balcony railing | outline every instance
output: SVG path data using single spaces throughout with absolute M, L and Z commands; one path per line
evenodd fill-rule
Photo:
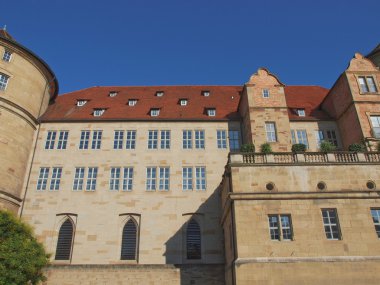
M 339 164 L 362 163 L 380 163 L 380 152 L 369 152 L 365 153 L 347 152 L 334 152 L 330 153 L 316 152 L 294 153 L 288 152 L 282 152 L 280 153 L 263 154 L 261 153 L 230 153 L 229 159 L 229 163 L 256 164 L 327 164 L 332 163 Z

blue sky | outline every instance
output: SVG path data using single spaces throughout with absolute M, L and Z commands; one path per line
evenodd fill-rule
M 379 14 L 380 1 L 341 1 L 337 0 L 303 1 L 258 1 L 194 0 L 190 1 L 172 0 L 99 1 L 13 0 L 6 2 L 6 11 L 1 13 L 0 26 L 7 25 L 7 29 L 19 42 L 32 50 L 45 60 L 56 73 L 60 86 L 60 94 L 93 86 L 126 85 L 241 85 L 260 67 L 266 67 L 287 85 L 319 85 L 330 88 L 356 51 L 367 54 L 380 42 Z

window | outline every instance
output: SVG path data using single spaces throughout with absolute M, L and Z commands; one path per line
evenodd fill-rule
M 94 117 L 98 117 L 103 115 L 105 111 L 105 109 L 94 109 L 93 115 Z
M 207 115 L 210 116 L 216 116 L 216 109 L 214 108 L 210 108 L 208 109 L 207 110 Z
M 136 135 L 136 131 L 134 130 L 127 130 L 126 133 L 126 149 L 135 149 Z
M 46 142 L 45 145 L 45 149 L 54 149 L 55 141 L 57 132 L 55 131 L 48 131 L 47 136 Z
M 373 221 L 375 228 L 376 233 L 378 238 L 380 238 L 380 209 L 376 208 L 372 208 L 371 211 L 371 213 Z
M 380 138 L 380 116 L 370 116 L 372 127 L 372 129 L 373 137 L 378 138 Z
M 159 190 L 169 190 L 169 183 L 170 171 L 169 167 L 160 167 L 159 170 Z
M 205 131 L 203 130 L 195 130 L 195 148 L 198 149 L 204 149 L 205 147 Z
M 187 259 L 201 259 L 201 232 L 199 224 L 193 219 L 191 219 L 188 223 L 187 227 L 186 238 L 186 245 Z
M 84 106 L 87 102 L 87 100 L 85 100 L 79 99 L 81 100 L 77 100 L 77 104 L 75 104 L 79 107 L 80 107 Z
M 137 258 L 137 224 L 132 218 L 128 220 L 128 221 L 123 228 L 122 237 L 121 256 L 121 260 L 136 260 Z
M 61 178 L 62 172 L 62 168 L 60 167 L 53 167 L 52 170 L 52 175 L 50 183 L 50 190 L 59 190 Z
M 340 230 L 339 225 L 336 209 L 321 209 L 322 213 L 323 221 L 326 237 L 327 239 L 332 240 L 340 240 L 341 238 Z
M 227 144 L 226 131 L 224 130 L 217 130 L 217 145 L 218 149 L 225 149 L 227 148 Z
M 96 189 L 96 184 L 98 169 L 97 167 L 89 167 L 88 170 L 87 180 L 86 189 L 88 191 L 95 191 Z
M 324 134 L 322 130 L 319 130 L 315 131 L 315 134 L 317 142 L 317 146 L 319 147 L 321 143 L 324 139 Z
M 161 109 L 156 108 L 152 108 L 150 111 L 150 115 L 153 117 L 154 116 L 159 116 L 160 110 Z
M 110 190 L 119 191 L 121 184 L 122 186 L 122 190 L 125 191 L 130 191 L 132 190 L 133 180 L 133 168 L 131 167 L 122 167 L 124 168 L 118 167 L 112 167 L 110 170 Z M 122 183 L 123 184 L 120 183 L 122 170 L 123 170 Z
M 280 214 L 282 215 L 268 215 L 269 228 L 270 232 L 270 236 L 271 240 L 285 241 L 288 240 L 288 241 L 293 239 L 293 234 L 290 215 L 286 215 Z
M 359 85 L 361 93 L 372 93 L 377 92 L 377 88 L 373 77 L 371 76 L 360 76 L 358 77 Z
M 180 105 L 182 106 L 186 106 L 188 101 L 187 99 L 180 99 Z
M 119 190 L 120 182 L 120 167 L 112 167 L 110 173 L 110 190 Z
M 9 51 L 5 50 L 3 56 L 3 61 L 8 62 L 10 62 L 12 55 L 13 54 Z
M 268 89 L 264 89 L 263 88 L 262 93 L 263 98 L 269 98 L 270 94 L 269 90 Z
M 326 130 L 327 139 L 328 141 L 336 146 L 338 146 L 337 138 L 334 130 Z
M 183 149 L 191 149 L 192 147 L 192 131 L 190 130 L 183 130 Z
M 182 176 L 183 180 L 182 185 L 182 189 L 186 191 L 187 190 L 193 190 L 193 185 L 192 181 L 193 177 L 192 176 L 192 167 L 183 167 L 182 172 Z
M 292 143 L 294 144 L 298 143 L 300 144 L 304 144 L 308 150 L 308 148 L 309 148 L 307 136 L 306 130 L 291 130 L 292 139 Z
M 57 149 L 66 149 L 67 145 L 68 136 L 69 132 L 67 131 L 60 131 L 58 141 Z
M 158 147 L 158 131 L 156 130 L 149 130 L 148 133 L 148 149 L 157 149 Z
M 305 117 L 305 109 L 297 109 L 297 115 L 300 117 Z
M 132 191 L 133 185 L 133 168 L 131 167 L 124 167 L 123 184 L 123 191 Z
M 335 130 L 316 130 L 315 133 L 316 138 L 317 142 L 317 145 L 320 146 L 320 143 L 325 140 L 328 141 L 336 146 L 338 146 L 338 142 Z
M 129 99 L 128 101 L 128 105 L 131 106 L 135 106 L 136 105 L 138 100 L 136 99 Z
M 48 178 L 49 176 L 49 168 L 47 167 L 41 167 L 40 169 L 39 176 L 37 182 L 37 190 L 46 190 Z
M 235 151 L 240 149 L 240 142 L 239 138 L 240 136 L 239 131 L 234 130 L 230 130 L 229 133 L 229 143 L 230 149 L 231 151 Z
M 92 149 L 100 149 L 101 147 L 102 131 L 100 130 L 96 130 L 98 131 L 93 131 L 92 144 Z
M 277 140 L 276 134 L 276 130 L 275 123 L 273 122 L 266 122 L 265 125 L 266 132 L 267 142 L 276 142 Z
M 109 93 L 109 97 L 116 97 L 118 93 L 117 91 L 110 91 Z
M 57 245 L 56 249 L 55 260 L 70 260 L 71 256 L 71 252 L 72 250 L 74 227 L 72 222 L 68 217 L 63 224 L 61 226 L 59 231 Z
M 8 83 L 9 77 L 10 76 L 8 76 L 4 74 L 0 73 L 0 90 L 4 91 L 6 88 Z
M 204 167 L 195 167 L 196 179 L 196 190 L 206 190 L 206 168 Z
M 202 94 L 202 96 L 206 97 L 210 96 L 210 91 L 205 90 L 201 92 Z
M 114 144 L 113 148 L 116 149 L 122 149 L 123 147 L 124 133 L 125 132 L 121 130 L 118 130 L 114 131 Z
M 73 189 L 74 191 L 83 190 L 84 178 L 85 168 L 83 167 L 76 167 L 75 172 L 73 184 Z
M 81 131 L 81 135 L 80 140 L 79 149 L 88 149 L 89 145 L 89 143 L 90 131 Z
M 157 91 L 156 94 L 157 97 L 162 97 L 164 95 L 164 91 Z
M 147 167 L 147 171 L 146 188 L 147 191 L 155 191 L 156 189 L 156 167 Z
M 170 131 L 168 130 L 161 130 L 161 149 L 170 149 Z

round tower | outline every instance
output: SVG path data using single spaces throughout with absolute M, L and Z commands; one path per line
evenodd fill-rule
M 32 52 L 14 40 L 6 30 L 0 29 L 0 209 L 7 209 L 13 212 L 17 213 L 22 201 L 24 189 L 24 184 L 27 178 L 28 169 L 34 146 L 34 142 L 38 125 L 38 119 L 46 110 L 50 101 L 54 99 L 57 95 L 58 89 L 58 83 L 53 72 L 46 63 Z

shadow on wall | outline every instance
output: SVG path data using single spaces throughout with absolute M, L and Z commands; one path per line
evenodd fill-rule
M 195 212 L 189 213 L 182 213 L 182 224 L 178 231 L 165 243 L 166 249 L 164 254 L 166 259 L 166 264 L 173 264 L 180 269 L 181 285 L 221 285 L 225 284 L 224 267 L 224 245 L 222 228 L 220 224 L 221 206 L 221 202 L 219 192 L 219 188 L 217 188 L 206 201 L 201 204 Z

